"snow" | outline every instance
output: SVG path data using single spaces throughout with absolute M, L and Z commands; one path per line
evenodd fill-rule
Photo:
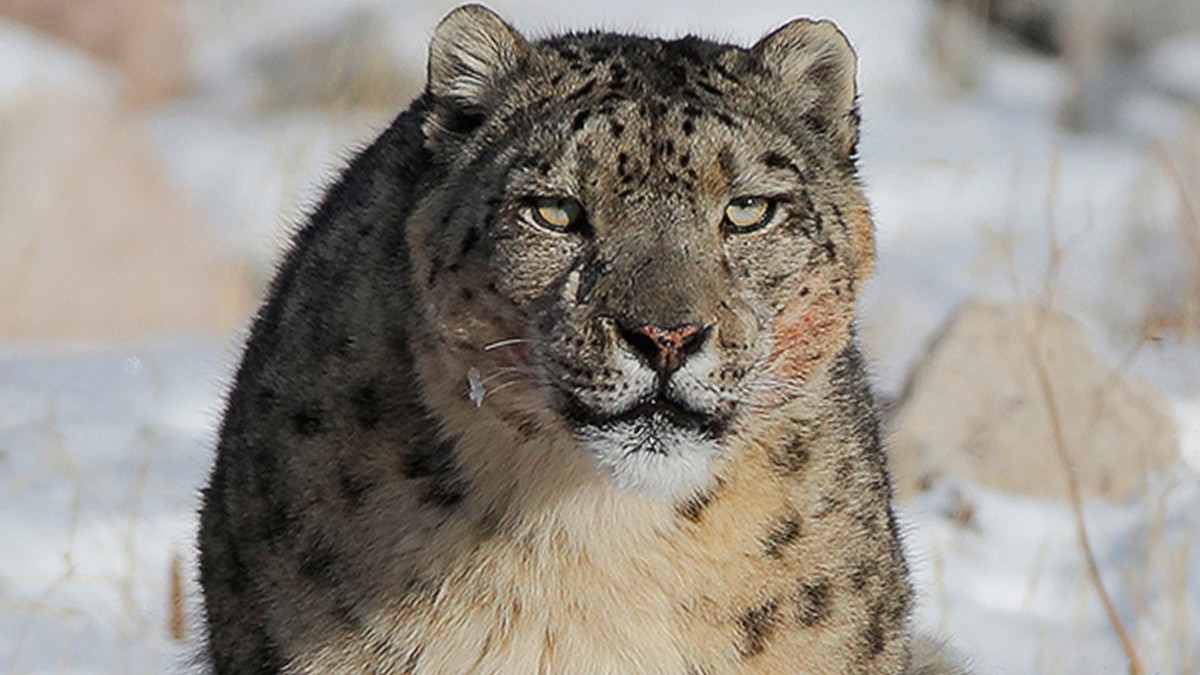
M 571 3 L 513 0 L 493 6 L 531 36 L 586 25 L 676 35 L 692 32 L 746 44 L 795 15 L 831 16 L 847 31 L 859 51 L 864 122 L 861 166 L 878 225 L 879 266 L 863 303 L 862 327 L 883 393 L 894 396 L 920 349 L 957 304 L 968 298 L 1051 297 L 1081 318 L 1105 355 L 1146 379 L 1169 396 L 1181 437 L 1183 461 L 1171 474 L 1150 476 L 1146 497 L 1126 504 L 1087 503 L 1087 525 L 1106 585 L 1150 672 L 1180 673 L 1200 671 L 1200 345 L 1166 340 L 1138 347 L 1137 314 L 1167 263 L 1187 254 L 1178 238 L 1180 210 L 1153 144 L 1185 167 L 1189 111 L 1178 97 L 1197 90 L 1195 35 L 1164 44 L 1148 58 L 1148 80 L 1160 88 L 1130 97 L 1109 133 L 1068 134 L 1055 124 L 1058 105 L 1069 80 L 1060 63 L 996 47 L 976 92 L 950 94 L 932 72 L 926 52 L 929 4 L 920 0 L 685 2 Z M 182 667 L 193 646 L 174 642 L 167 633 L 169 562 L 177 554 L 192 574 L 195 513 L 237 348 L 198 339 L 159 340 L 138 345 L 0 348 L 0 673 L 164 673 Z M 345 157 L 387 121 L 376 114 L 334 115 L 312 110 L 257 109 L 247 71 L 264 46 L 329 29 L 350 12 L 371 12 L 386 33 L 388 55 L 419 75 L 428 36 L 451 3 L 372 0 L 193 0 L 187 5 L 196 36 L 193 59 L 202 85 L 194 96 L 144 114 L 144 130 L 174 178 L 205 209 L 223 241 L 265 275 L 292 223 L 312 204 Z M 986 673 L 1088 673 L 1125 671 L 1124 657 L 1086 576 L 1068 504 L 1005 494 L 965 483 L 944 480 L 900 511 L 920 599 L 919 626 L 946 635 Z M 7 23 L 0 23 L 0 107 L 41 86 L 93 93 L 115 90 L 113 76 L 81 56 Z M 1055 282 L 1047 283 L 1052 240 L 1066 250 Z M 1143 257 L 1132 256 L 1130 243 L 1147 244 Z M 193 588 L 187 609 L 194 622 L 197 610 Z
M 0 355 L 0 534 L 0 670 L 6 673 L 65 672 L 161 673 L 187 651 L 167 637 L 167 593 L 171 555 L 191 560 L 199 490 L 207 469 L 224 380 L 228 377 L 231 357 L 213 344 L 197 341 L 179 341 L 100 351 L 12 350 Z

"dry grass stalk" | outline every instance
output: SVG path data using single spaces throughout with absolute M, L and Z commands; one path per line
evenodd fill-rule
M 1179 317 L 1180 339 L 1188 339 L 1200 333 L 1200 211 L 1192 198 L 1192 189 L 1182 171 L 1175 165 L 1165 145 L 1160 141 L 1155 143 L 1154 150 L 1160 165 L 1173 184 L 1178 198 L 1180 210 L 1180 227 L 1182 239 L 1192 255 L 1193 264 L 1190 271 L 1189 286 L 1181 311 L 1183 316 Z
M 1065 475 L 1078 545 L 1084 560 L 1090 582 L 1126 655 L 1131 675 L 1143 675 L 1145 671 L 1133 641 L 1118 613 L 1101 575 L 1098 562 L 1090 539 L 1074 462 L 1068 447 L 1057 399 L 1039 344 L 1040 335 L 1054 304 L 1053 300 L 1065 251 L 1061 245 L 1055 227 L 1054 207 L 1061 175 L 1060 153 L 1056 151 L 1052 157 L 1051 178 L 1046 203 L 1049 256 L 1043 290 L 1043 297 L 1033 323 L 1026 332 L 1025 344 L 1049 418 L 1055 450 Z M 1015 268 L 1010 265 L 1010 274 L 1016 279 Z
M 182 564 L 181 556 L 176 552 L 172 554 L 169 572 L 169 595 L 168 618 L 168 630 L 171 638 L 179 642 L 183 642 L 187 639 L 186 618 Z
M 1094 590 L 1101 602 L 1110 623 L 1115 631 L 1129 662 L 1130 675 L 1141 675 L 1145 672 L 1134 644 L 1118 613 L 1101 576 L 1098 563 L 1088 534 L 1081 496 L 1075 471 L 1075 464 L 1068 450 L 1064 436 L 1056 399 L 1046 366 L 1036 344 L 1039 327 L 1035 325 L 1027 341 L 1028 351 L 1050 419 L 1055 449 L 1064 471 L 1077 539 Z M 1043 312 L 1038 318 L 1039 324 L 1049 307 L 1043 304 Z

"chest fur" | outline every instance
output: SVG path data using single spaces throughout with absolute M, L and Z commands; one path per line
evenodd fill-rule
M 886 499 L 868 494 L 874 483 L 869 464 L 813 460 L 804 475 L 789 473 L 762 448 L 754 445 L 711 492 L 665 510 L 640 501 L 581 500 L 570 523 L 551 516 L 535 526 L 482 540 L 448 567 L 436 593 L 403 620 L 403 633 L 422 648 L 411 672 L 727 673 L 732 672 L 898 672 L 907 654 L 906 632 L 909 592 Z M 832 484 L 840 470 L 845 483 L 837 492 L 820 486 Z

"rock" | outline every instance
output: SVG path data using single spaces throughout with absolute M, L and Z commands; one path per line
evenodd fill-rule
M 130 118 L 113 106 L 86 96 L 43 93 L 0 104 L 0 272 L 0 342 L 26 342 L 53 339 L 90 340 L 139 337 L 154 333 L 216 332 L 228 330 L 250 312 L 254 290 L 247 277 L 211 238 L 211 229 L 166 179 L 163 168 L 135 131 Z
M 1178 459 L 1179 449 L 1174 423 L 1163 400 L 1151 390 L 1114 370 L 1096 355 L 1079 325 L 1067 316 L 1027 306 L 968 303 L 957 312 L 915 366 L 890 421 L 891 457 L 898 494 L 904 499 L 942 475 L 964 479 L 1004 491 L 1057 498 L 1067 494 L 1066 474 L 1057 448 L 1052 417 L 1032 354 L 1040 355 L 1062 433 L 1083 496 L 1123 500 L 1137 493 L 1150 471 L 1166 468 Z
M 55 37 L 111 65 L 123 74 L 128 83 L 127 94 L 136 103 L 157 101 L 174 96 L 186 88 L 189 80 L 188 38 L 182 18 L 182 4 L 177 0 L 0 0 L 0 14 Z

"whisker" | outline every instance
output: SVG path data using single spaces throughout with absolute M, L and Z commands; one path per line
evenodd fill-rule
M 509 381 L 505 382 L 485 392 L 485 396 L 492 395 L 518 384 L 525 382 L 537 382 L 537 378 L 529 378 L 519 377 Z
M 507 338 L 482 346 L 482 351 L 490 351 L 499 348 L 534 342 L 532 340 L 517 338 Z
M 499 368 L 479 381 L 479 385 L 485 385 L 490 382 L 503 375 L 515 373 L 520 373 L 534 375 L 537 373 L 529 366 L 509 366 Z

